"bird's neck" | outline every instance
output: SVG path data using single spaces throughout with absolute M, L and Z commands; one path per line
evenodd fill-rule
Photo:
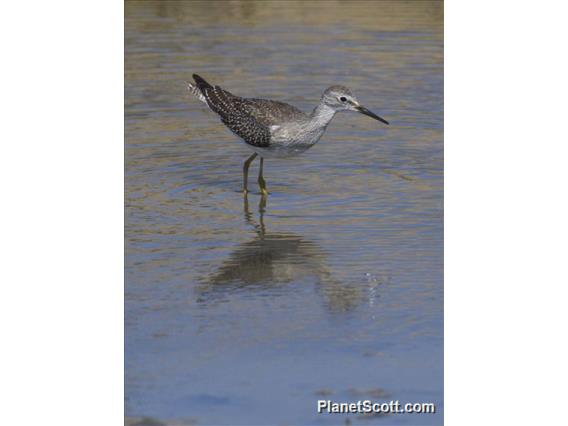
M 315 129 L 325 129 L 330 122 L 333 118 L 336 112 L 337 111 L 322 102 L 316 106 L 310 116 L 310 127 L 313 127 Z

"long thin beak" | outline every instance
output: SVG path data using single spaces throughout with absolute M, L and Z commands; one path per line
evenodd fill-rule
M 371 111 L 364 107 L 359 105 L 354 108 L 359 112 L 372 118 L 382 122 L 385 124 L 389 125 L 388 121 L 382 118 Z

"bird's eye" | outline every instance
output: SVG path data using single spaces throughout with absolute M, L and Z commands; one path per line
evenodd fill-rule
M 345 97 L 341 97 L 339 98 L 341 102 L 346 102 L 347 100 L 347 98 Z

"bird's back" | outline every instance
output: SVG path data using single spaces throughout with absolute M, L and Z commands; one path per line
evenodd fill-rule
M 297 108 L 284 102 L 263 99 L 249 98 L 245 98 L 243 99 L 247 112 L 262 124 L 267 126 L 280 125 L 287 122 L 304 120 L 308 118 L 306 114 Z
M 212 86 L 199 76 L 194 74 L 197 88 L 209 107 L 220 116 L 223 123 L 234 133 L 251 145 L 258 147 L 266 147 L 270 146 L 271 126 L 279 126 L 285 122 L 303 120 L 309 118 L 306 114 L 291 105 L 281 102 L 263 99 L 247 98 L 236 96 L 218 86 Z

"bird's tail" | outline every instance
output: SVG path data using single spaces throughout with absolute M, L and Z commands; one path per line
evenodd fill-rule
M 199 90 L 203 91 L 205 89 L 209 88 L 213 88 L 213 86 L 211 85 L 204 79 L 198 75 L 197 74 L 193 74 L 193 77 L 196 84 L 199 89 Z
M 207 104 L 206 98 L 203 93 L 204 89 L 213 87 L 201 77 L 197 74 L 193 74 L 193 77 L 196 83 L 188 83 L 188 90 L 203 103 Z

